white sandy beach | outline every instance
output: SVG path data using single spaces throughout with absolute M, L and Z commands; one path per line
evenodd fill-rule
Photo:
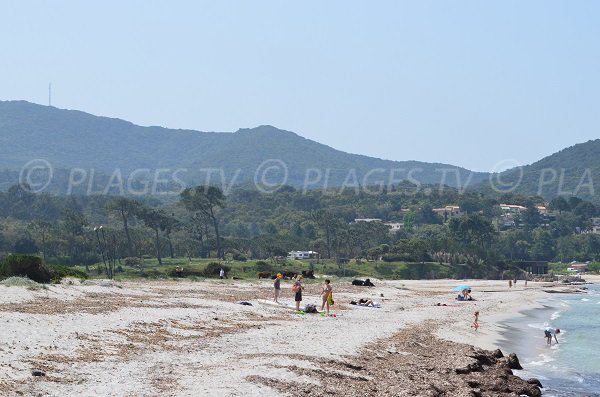
M 46 289 L 32 290 L 21 287 L 0 287 L 0 386 L 3 395 L 82 396 L 280 396 L 281 392 L 251 380 L 253 375 L 286 381 L 314 383 L 319 381 L 290 370 L 290 366 L 314 368 L 314 360 L 325 359 L 343 360 L 354 355 L 368 343 L 390 337 L 406 327 L 425 324 L 443 339 L 494 349 L 500 329 L 497 325 L 501 319 L 535 306 L 537 301 L 547 296 L 541 284 L 530 282 L 526 288 L 522 281 L 509 290 L 507 281 L 455 280 L 407 281 L 374 281 L 377 287 L 359 287 L 333 280 L 336 318 L 312 314 L 297 315 L 290 307 L 293 303 L 289 280 L 283 283 L 282 300 L 285 306 L 271 302 L 272 280 L 254 281 L 213 280 L 204 282 L 164 281 L 117 283 L 113 286 L 66 284 L 50 286 Z M 472 285 L 475 302 L 457 302 L 451 288 L 463 282 Z M 319 303 L 320 282 L 306 284 L 304 303 Z M 382 308 L 355 307 L 347 303 L 362 296 L 382 303 Z M 476 331 L 470 327 L 475 309 L 480 312 L 480 328 Z M 33 377 L 30 372 L 35 369 L 44 371 L 46 376 Z M 249 301 L 253 306 L 240 305 L 238 301 Z

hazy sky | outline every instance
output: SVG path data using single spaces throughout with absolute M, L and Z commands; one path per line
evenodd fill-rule
M 226 132 L 267 123 L 345 151 L 394 160 L 419 160 L 454 164 L 477 170 L 490 170 L 507 158 L 528 164 L 562 148 L 598 137 L 600 122 L 600 23 L 600 2 L 594 1 L 360 1 L 117 1 L 0 1 L 0 100 L 19 99 L 48 104 L 48 83 L 52 81 L 53 105 L 131 121 L 137 124 Z

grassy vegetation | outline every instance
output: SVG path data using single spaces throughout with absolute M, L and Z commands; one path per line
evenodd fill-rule
M 123 262 L 117 266 L 116 279 L 121 280 L 130 280 L 143 278 L 150 279 L 161 279 L 176 278 L 175 267 L 180 266 L 184 268 L 183 278 L 194 279 L 217 278 L 221 265 L 227 270 L 226 277 L 240 279 L 256 279 L 258 272 L 298 272 L 313 270 L 318 275 L 355 278 L 409 279 L 443 278 L 452 276 L 452 270 L 447 266 L 429 262 L 423 263 L 357 261 L 353 260 L 344 264 L 339 264 L 332 260 L 309 261 L 289 260 L 284 263 L 276 263 L 266 260 L 240 261 L 227 261 L 219 262 L 214 259 L 207 259 L 165 258 L 160 266 L 155 259 L 145 259 L 139 265 L 133 266 L 128 265 Z M 90 278 L 105 278 L 103 263 L 90 266 Z M 212 270 L 208 275 L 206 270 L 211 266 Z M 85 270 L 81 266 L 79 270 Z
M 58 265 L 48 265 L 48 269 L 50 270 L 52 282 L 60 282 L 60 280 L 66 277 L 70 277 L 82 279 L 87 279 L 88 277 L 87 273 L 83 270 L 77 269 L 77 268 Z
M 557 262 L 559 263 L 549 263 L 549 272 L 556 274 L 572 275 L 577 274 L 567 269 L 571 267 L 571 263 L 563 263 Z M 588 263 L 587 272 L 590 273 L 596 274 L 600 273 L 600 262 L 593 261 Z
M 563 263 L 557 262 L 559 263 L 549 263 L 548 266 L 548 271 L 553 273 L 556 274 L 569 274 L 569 271 L 567 270 L 570 266 L 571 265 L 567 263 Z
M 0 285 L 8 287 L 14 286 L 23 287 L 34 290 L 47 288 L 42 284 L 40 284 L 26 277 L 22 277 L 12 276 L 0 281 Z

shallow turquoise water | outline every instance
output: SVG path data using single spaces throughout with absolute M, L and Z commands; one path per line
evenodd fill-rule
M 499 343 L 504 353 L 516 352 L 525 370 L 516 372 L 518 376 L 539 378 L 544 386 L 543 392 L 544 396 L 559 396 L 578 397 L 587 396 L 600 397 L 600 287 L 596 285 L 588 285 L 588 294 L 557 294 L 545 302 L 545 308 L 523 312 L 524 316 L 508 321 L 502 325 L 505 329 L 504 339 Z M 561 332 L 558 336 L 559 343 L 548 347 L 545 340 L 543 330 L 548 325 L 560 328 Z

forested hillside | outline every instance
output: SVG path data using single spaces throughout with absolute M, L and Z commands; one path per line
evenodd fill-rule
M 103 249 L 110 246 L 115 258 L 175 257 L 202 258 L 265 259 L 284 255 L 293 250 L 311 250 L 319 252 L 322 258 L 345 260 L 358 258 L 374 260 L 379 270 L 393 276 L 398 263 L 434 263 L 460 269 L 460 276 L 495 277 L 512 261 L 527 260 L 560 261 L 591 261 L 600 259 L 600 235 L 592 232 L 595 217 L 600 216 L 600 209 L 593 204 L 574 197 L 568 199 L 558 198 L 545 205 L 539 198 L 510 194 L 497 199 L 474 193 L 462 194 L 453 189 L 437 190 L 404 183 L 382 192 L 325 190 L 302 192 L 288 186 L 268 195 L 254 189 L 236 188 L 227 196 L 215 187 L 201 187 L 186 189 L 176 200 L 165 204 L 150 198 L 113 197 L 104 195 L 80 196 L 58 196 L 45 193 L 34 194 L 16 185 L 0 195 L 0 252 L 40 254 L 47 262 L 68 265 L 90 265 L 100 261 L 98 231 L 102 229 Z M 500 203 L 521 206 L 522 211 L 514 216 L 514 223 L 508 227 L 503 223 Z M 452 214 L 442 211 L 449 204 L 460 208 L 460 213 Z
M 0 170 L 13 171 L 2 173 L 0 183 L 5 189 L 16 182 L 22 167 L 33 159 L 44 159 L 63 176 L 48 187 L 50 191 L 65 192 L 70 170 L 74 168 L 93 172 L 102 180 L 107 180 L 118 170 L 124 178 L 139 169 L 175 171 L 182 170 L 176 175 L 188 184 L 203 183 L 211 172 L 212 178 L 223 178 L 227 185 L 258 181 L 269 184 L 278 183 L 299 187 L 309 181 L 308 189 L 315 189 L 352 184 L 368 185 L 380 183 L 390 184 L 409 178 L 420 183 L 443 184 L 457 186 L 480 181 L 486 177 L 486 173 L 474 173 L 459 167 L 443 164 L 408 161 L 391 161 L 346 153 L 301 137 L 294 133 L 269 126 L 238 130 L 234 133 L 220 133 L 138 126 L 126 121 L 96 116 L 79 111 L 66 110 L 19 101 L 0 101 Z M 138 173 L 140 178 L 149 176 Z
M 476 190 L 483 191 L 490 195 L 498 195 L 508 191 L 528 195 L 538 195 L 548 200 L 557 196 L 569 197 L 576 196 L 592 201 L 596 204 L 600 203 L 600 166 L 600 138 L 571 146 L 529 165 L 509 170 L 491 178 L 492 182 L 486 181 L 475 187 Z

